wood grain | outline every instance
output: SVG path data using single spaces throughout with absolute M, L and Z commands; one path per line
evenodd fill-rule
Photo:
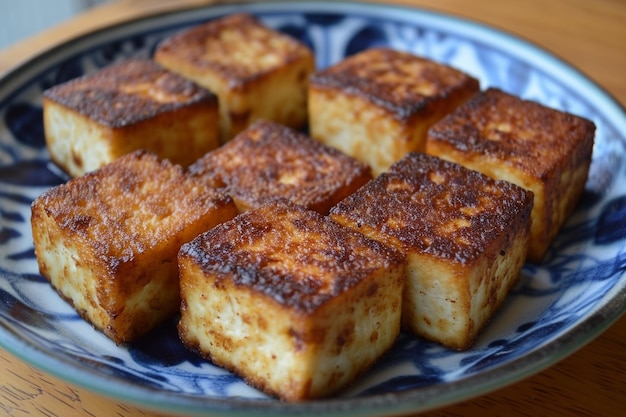
M 622 105 L 626 104 L 626 2 L 622 0 L 502 0 L 497 2 L 489 0 L 394 0 L 393 3 L 422 7 L 470 19 L 503 29 L 543 47 L 579 69 L 613 95 Z M 591 343 L 560 362 L 533 376 L 483 396 L 419 415 L 428 417 L 443 416 L 479 416 L 484 417 L 507 416 L 563 416 L 618 417 L 626 415 L 626 317 L 622 317 L 612 327 Z M 19 417 L 46 416 L 75 417 L 89 416 L 162 417 L 162 415 L 100 396 L 33 368 L 7 352 L 0 350 L 0 415 Z M 0 51 L 0 75 L 41 52 L 81 34 L 118 22 L 183 6 L 215 3 L 207 0 L 118 0 L 99 6 L 66 23 Z

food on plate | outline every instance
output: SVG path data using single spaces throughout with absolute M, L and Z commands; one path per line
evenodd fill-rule
M 314 54 L 306 45 L 284 33 L 269 28 L 252 16 L 244 13 L 231 15 L 189 28 L 171 36 L 158 45 L 154 55 L 155 60 L 171 70 L 179 73 L 216 93 L 219 97 L 221 142 L 226 142 L 258 118 L 270 120 L 298 129 L 307 124 L 307 98 L 308 78 L 315 68 Z
M 217 187 L 222 187 L 234 200 L 240 211 L 245 211 L 277 198 L 286 198 L 293 202 L 326 215 L 330 208 L 371 179 L 371 172 L 369 166 L 334 149 L 326 146 L 291 128 L 270 121 L 258 120 L 241 132 L 233 139 L 219 148 L 205 155 L 189 167 L 190 173 L 199 179 Z
M 218 105 L 216 95 L 146 59 L 129 59 L 103 68 L 95 72 L 52 87 L 44 92 L 43 105 L 45 137 L 51 160 L 71 176 L 76 177 L 99 168 L 125 154 L 140 149 L 151 151 L 178 164 L 187 165 L 202 155 L 218 146 Z
M 46 191 L 33 202 L 31 222 L 36 256 L 41 274 L 48 279 L 59 294 L 71 304 L 82 317 L 118 344 L 131 341 L 144 334 L 165 319 L 177 313 L 180 305 L 177 254 L 181 246 L 212 226 L 230 219 L 237 214 L 237 209 L 230 197 L 214 189 L 200 186 L 186 175 L 181 167 L 159 159 L 154 154 L 142 151 L 134 151 L 101 168 Z
M 234 14 L 176 33 L 156 46 L 154 60 L 132 58 L 47 90 L 43 98 L 46 141 L 53 161 L 74 178 L 49 190 L 33 201 L 31 223 L 39 271 L 82 317 L 118 344 L 134 341 L 167 318 L 179 313 L 178 332 L 185 347 L 243 377 L 248 383 L 281 400 L 294 402 L 330 396 L 348 385 L 391 348 L 402 328 L 452 349 L 469 349 L 520 276 L 525 259 L 540 260 L 582 193 L 590 165 L 595 128 L 592 122 L 492 89 L 481 92 L 478 80 L 459 70 L 413 54 L 385 48 L 371 48 L 315 73 L 314 53 L 301 42 L 265 26 L 249 14 Z
M 404 328 L 418 335 L 452 348 L 462 350 L 470 347 L 481 330 L 501 304 L 519 276 L 526 256 L 533 199 L 531 192 L 505 181 L 497 181 L 487 176 L 433 156 L 420 153 L 409 153 L 392 167 L 331 209 L 330 216 L 333 220 L 401 251 L 407 258 L 407 276 L 403 302 L 402 323 Z
M 336 148 L 370 165 L 375 176 L 387 170 L 389 166 L 411 151 L 424 151 L 427 131 L 430 126 L 479 91 L 479 81 L 459 70 L 413 54 L 386 48 L 371 48 L 343 60 L 325 69 L 315 72 L 311 77 L 309 89 L 309 128 L 312 137 L 328 145 Z
M 275 201 L 246 212 L 202 234 L 180 248 L 179 259 L 182 304 L 179 331 L 183 344 L 215 363 L 239 374 L 250 384 L 285 401 L 300 401 L 328 396 L 345 386 L 368 368 L 393 345 L 399 333 L 402 291 L 405 274 L 405 262 L 400 253 L 336 223 L 316 212 L 283 200 Z
M 490 88 L 478 95 L 430 129 L 426 149 L 428 153 L 453 161 L 497 179 L 507 180 L 533 192 L 534 202 L 528 260 L 535 262 L 541 262 L 558 232 L 577 204 L 584 190 L 591 162 L 595 131 L 593 122 L 566 112 L 553 109 L 532 101 L 525 100 L 495 88 Z

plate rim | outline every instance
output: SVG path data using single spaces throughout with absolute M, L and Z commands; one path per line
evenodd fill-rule
M 626 272 L 620 279 L 621 284 L 611 289 L 612 295 L 603 299 L 585 318 L 563 334 L 556 337 L 551 343 L 491 370 L 451 382 L 401 391 L 351 398 L 332 398 L 292 404 L 267 400 L 207 397 L 202 401 L 197 395 L 166 392 L 146 386 L 138 388 L 136 384 L 103 390 L 103 384 L 92 381 L 94 375 L 104 381 L 112 378 L 81 366 L 75 376 L 62 372 L 64 366 L 77 366 L 74 362 L 58 357 L 51 360 L 47 353 L 12 332 L 0 323 L 0 334 L 9 335 L 10 339 L 0 338 L 0 347 L 26 363 L 63 380 L 109 398 L 126 402 L 157 411 L 201 415 L 211 412 L 261 412 L 286 415 L 314 412 L 322 412 L 332 415 L 380 415 L 386 413 L 425 411 L 472 398 L 517 382 L 555 364 L 595 339 L 626 313 Z M 67 51 L 85 44 L 97 45 L 100 37 L 106 37 L 112 31 L 141 31 L 130 27 L 138 24 L 149 26 L 155 22 L 205 9 L 231 9 L 241 5 L 250 6 L 249 10 L 269 5 L 326 3 L 335 7 L 364 7 L 374 10 L 383 8 L 422 14 L 443 21 L 460 23 L 463 27 L 495 35 L 501 42 L 514 43 L 541 57 L 551 65 L 565 69 L 588 89 L 595 91 L 621 118 L 619 122 L 626 125 L 626 109 L 609 91 L 573 65 L 551 51 L 529 40 L 498 27 L 453 14 L 416 6 L 351 0 L 334 1 L 330 0 L 304 1 L 271 0 L 267 1 L 237 1 L 225 4 L 186 5 L 172 10 L 158 11 L 141 17 L 106 25 L 67 40 L 33 56 L 10 69 L 0 77 L 0 106 L 21 90 L 11 88 L 11 83 L 23 87 L 25 82 L 45 70 L 45 65 L 76 54 Z M 151 401 L 136 397 L 134 393 L 147 393 Z M 432 391 L 438 391 L 437 401 L 427 400 Z M 459 385 L 466 386 L 473 382 L 477 387 L 460 390 Z M 442 397 L 441 389 L 445 384 L 446 392 Z M 14 92 L 6 95 L 5 90 Z

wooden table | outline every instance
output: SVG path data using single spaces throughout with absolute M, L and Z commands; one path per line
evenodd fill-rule
M 418 6 L 461 16 L 504 29 L 543 47 L 577 67 L 612 94 L 622 105 L 626 105 L 626 2 L 622 0 L 472 0 L 393 0 L 397 3 Z M 600 337 L 561 362 L 538 374 L 487 395 L 419 415 L 432 416 L 626 416 L 626 317 L 622 317 Z M 0 414 L 12 416 L 54 416 L 67 417 L 90 416 L 158 416 L 153 413 L 111 400 L 68 384 L 31 367 L 8 353 L 0 350 Z M 93 29 L 158 11 L 174 9 L 185 5 L 211 3 L 205 0 L 118 0 L 95 8 L 59 26 L 0 51 L 0 74 L 23 61 L 52 46 Z

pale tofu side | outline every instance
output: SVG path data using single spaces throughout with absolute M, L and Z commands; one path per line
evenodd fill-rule
M 229 103 L 228 114 L 231 123 L 229 137 L 232 137 L 243 130 L 252 123 L 259 119 L 271 120 L 296 129 L 300 129 L 306 126 L 308 122 L 307 97 L 309 75 L 314 69 L 314 61 L 313 56 L 308 54 L 295 61 L 286 63 L 264 76 L 247 83 L 246 87 L 239 90 L 233 89 L 224 93 L 225 101 Z
M 426 152 L 463 165 L 497 179 L 506 180 L 534 192 L 534 202 L 528 260 L 532 262 L 542 262 L 552 242 L 577 204 L 584 190 L 591 161 L 594 142 L 595 126 L 591 121 L 514 96 L 497 89 L 491 88 L 478 95 L 432 127 L 428 135 Z
M 307 103 L 308 78 L 315 68 L 314 53 L 304 44 L 289 36 L 267 27 L 251 15 L 235 14 L 196 26 L 165 39 L 156 49 L 154 59 L 164 66 L 192 80 L 217 94 L 219 98 L 221 143 L 225 143 L 250 124 L 260 118 L 274 121 L 296 129 L 305 127 L 308 120 Z
M 432 156 L 418 153 L 410 153 L 377 178 L 331 209 L 330 216 L 334 221 L 358 231 L 373 239 L 397 248 L 407 257 L 407 278 L 403 302 L 403 326 L 416 334 L 454 349 L 464 350 L 470 347 L 481 330 L 501 304 L 519 275 L 526 256 L 532 206 L 532 194 L 518 186 L 502 181 L 496 181 L 482 174 Z
M 87 117 L 54 101 L 44 97 L 43 102 L 43 119 L 46 138 L 46 144 L 51 161 L 72 177 L 77 177 L 113 161 L 115 153 L 112 148 L 113 144 L 110 138 L 112 131 Z
M 403 302 L 403 327 L 415 334 L 457 350 L 467 350 L 505 300 L 508 294 L 518 279 L 525 259 L 528 235 L 521 232 L 511 238 L 511 246 L 502 245 L 507 256 L 486 256 L 478 260 L 475 265 L 463 266 L 442 261 L 435 257 L 413 252 L 407 255 L 407 282 Z
M 108 311 L 98 303 L 99 284 L 108 274 L 94 258 L 88 247 L 67 236 L 59 230 L 59 226 L 52 216 L 47 213 L 43 203 L 36 199 L 32 209 L 32 224 L 33 236 L 39 271 L 51 284 L 63 299 L 69 302 L 80 316 L 105 333 L 109 332 L 112 338 L 116 337 L 111 330 L 107 330 L 112 320 Z M 170 305 L 175 301 L 171 300 Z
M 385 48 L 371 48 L 349 57 L 328 68 L 313 73 L 309 84 L 309 126 L 312 137 L 362 161 L 370 165 L 375 176 L 382 173 L 408 152 L 425 150 L 425 144 L 428 128 L 479 91 L 478 80 L 454 68 L 408 53 Z
M 395 118 L 393 114 L 384 108 L 378 107 L 366 98 L 345 94 L 340 88 L 320 88 L 313 85 L 310 89 L 309 101 L 310 129 L 311 136 L 321 142 L 370 165 L 374 177 L 385 171 L 394 163 L 407 153 L 414 150 L 421 149 L 422 139 L 425 131 L 416 126 L 416 123 L 403 123 Z
M 204 273 L 198 265 L 187 259 L 182 259 L 180 264 L 182 277 L 183 313 L 180 326 L 186 345 L 219 365 L 239 374 L 251 385 L 287 401 L 298 401 L 329 396 L 348 384 L 393 345 L 400 329 L 399 317 L 401 302 L 397 285 L 401 273 L 379 273 L 368 282 L 357 286 L 344 296 L 330 302 L 311 317 L 288 310 L 271 298 L 232 283 L 216 284 L 220 279 Z M 372 285 L 376 285 L 376 293 L 372 294 Z
M 177 254 L 180 246 L 208 228 L 232 218 L 237 214 L 236 206 L 229 197 L 215 191 L 199 187 L 185 176 L 181 168 L 166 161 L 159 161 L 154 154 L 136 152 L 124 156 L 100 169 L 48 190 L 33 202 L 31 220 L 35 250 L 40 271 L 63 298 L 73 305 L 79 314 L 118 344 L 131 341 L 147 332 L 161 321 L 177 312 L 179 308 L 179 292 Z
M 393 345 L 400 329 L 401 299 L 405 273 L 404 258 L 397 252 L 336 224 L 318 214 L 293 205 L 275 202 L 247 212 L 182 246 L 179 257 L 182 304 L 179 331 L 185 345 L 218 364 L 239 374 L 250 384 L 283 400 L 293 402 L 329 396 L 347 385 L 368 368 Z
M 148 150 L 175 163 L 187 166 L 205 153 L 219 146 L 218 130 L 219 118 L 217 98 L 210 92 L 148 60 L 133 59 L 105 67 L 95 72 L 53 87 L 44 92 L 43 107 L 44 128 L 47 146 L 52 160 L 72 177 L 76 177 L 99 168 L 123 155 L 136 150 Z

